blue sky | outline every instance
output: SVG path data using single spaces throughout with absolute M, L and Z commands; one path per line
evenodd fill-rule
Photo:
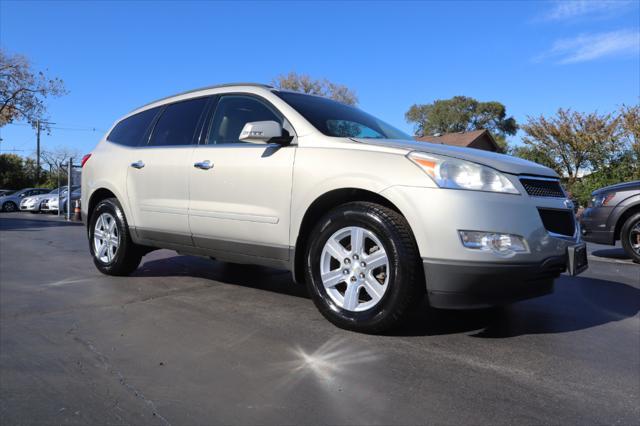
M 65 80 L 69 95 L 49 101 L 49 115 L 59 128 L 42 138 L 43 150 L 66 145 L 88 153 L 116 118 L 136 107 L 160 97 L 193 88 L 225 82 L 250 81 L 269 83 L 276 75 L 294 71 L 344 84 L 357 91 L 361 108 L 407 131 L 413 130 L 404 120 L 404 113 L 413 104 L 460 95 L 503 102 L 520 123 L 529 115 L 552 114 L 560 107 L 584 111 L 612 111 L 620 105 L 638 103 L 640 96 L 640 13 L 638 1 L 587 1 L 561 2 L 364 2 L 191 2 L 28 2 L 0 1 L 0 46 L 10 53 L 21 53 L 31 58 L 33 65 Z M 0 130 L 0 151 L 29 155 L 35 151 L 35 133 L 26 125 L 8 125 Z M 520 135 L 510 141 L 518 144 Z M 81 129 L 96 128 L 96 132 Z

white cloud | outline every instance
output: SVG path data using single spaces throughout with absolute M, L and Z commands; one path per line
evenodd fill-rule
M 543 20 L 552 21 L 563 21 L 586 17 L 595 18 L 599 18 L 608 17 L 623 10 L 637 2 L 634 0 L 562 0 L 554 2 L 553 8 L 544 15 Z
M 557 40 L 548 51 L 534 58 L 535 62 L 550 59 L 562 64 L 582 62 L 593 60 L 605 57 L 620 56 L 632 56 L 640 54 L 640 32 L 637 30 L 623 30 L 601 33 L 580 35 L 576 37 Z

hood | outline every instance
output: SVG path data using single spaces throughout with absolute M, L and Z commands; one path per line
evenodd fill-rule
M 640 190 L 640 181 L 632 181 L 630 182 L 625 182 L 604 187 L 596 190 L 592 192 L 592 195 L 598 194 L 611 191 L 623 191 Z
M 351 138 L 357 142 L 372 145 L 385 146 L 413 151 L 418 151 L 457 158 L 458 159 L 469 161 L 488 166 L 502 172 L 517 175 L 533 175 L 557 178 L 559 177 L 556 172 L 549 168 L 533 162 L 512 156 L 482 150 L 473 148 L 466 148 L 419 141 L 383 139 L 369 139 Z
M 37 200 L 42 200 L 47 198 L 51 198 L 52 196 L 56 196 L 57 198 L 57 194 L 45 193 L 46 194 L 41 194 L 28 197 L 26 198 L 29 198 Z

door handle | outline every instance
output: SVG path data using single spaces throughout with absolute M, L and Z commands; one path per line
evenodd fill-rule
M 198 162 L 194 163 L 194 167 L 201 169 L 206 170 L 210 169 L 214 167 L 214 166 L 215 165 L 208 160 L 204 160 L 206 161 Z
M 131 167 L 138 169 L 144 168 L 145 164 L 143 161 L 139 160 L 138 161 L 131 163 Z

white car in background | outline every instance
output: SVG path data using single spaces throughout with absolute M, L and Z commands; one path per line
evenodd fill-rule
M 45 199 L 48 199 L 55 196 L 57 197 L 60 194 L 65 194 L 67 190 L 65 185 L 65 187 L 56 188 L 50 192 L 43 194 L 39 194 L 23 198 L 21 202 L 19 207 L 20 211 L 28 211 L 32 213 L 37 213 L 41 211 L 41 205 Z
M 63 206 L 66 201 L 66 196 L 67 192 L 66 188 L 61 192 L 59 197 L 57 193 L 52 191 L 47 197 L 43 197 L 40 203 L 40 210 L 44 212 L 48 212 L 53 213 L 58 211 L 59 207 L 59 200 L 61 197 Z M 79 197 L 80 186 L 72 186 L 72 200 L 78 199 Z M 73 194 L 77 191 L 79 192 L 75 198 Z
M 13 212 L 18 211 L 21 201 L 26 197 L 47 193 L 52 190 L 45 188 L 26 188 L 21 190 L 8 193 L 0 197 L 0 211 L 7 212 Z
M 54 213 L 58 211 L 59 197 L 58 195 L 52 195 L 51 197 L 44 199 L 41 203 L 41 208 L 40 206 L 41 211 L 45 212 Z

